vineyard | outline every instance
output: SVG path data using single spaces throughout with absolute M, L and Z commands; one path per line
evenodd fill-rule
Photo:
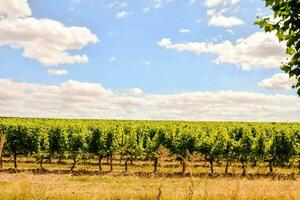
M 99 172 L 103 170 L 103 161 L 108 162 L 109 171 L 113 171 L 116 164 L 122 163 L 124 170 L 128 171 L 128 163 L 141 162 L 150 162 L 152 167 L 152 172 L 157 172 L 162 163 L 174 162 L 181 166 L 181 173 L 186 173 L 187 163 L 207 163 L 210 174 L 215 174 L 215 167 L 222 168 L 224 174 L 228 173 L 231 166 L 235 164 L 240 166 L 242 175 L 246 175 L 249 166 L 261 166 L 266 168 L 268 174 L 272 174 L 276 168 L 290 168 L 300 171 L 300 123 L 258 123 L 236 122 L 195 122 L 173 121 L 126 121 L 104 120 L 80 120 L 46 119 L 6 118 L 0 118 L 0 127 L 1 143 L 3 143 L 3 150 L 1 158 L 1 168 L 3 158 L 11 159 L 14 164 L 14 169 L 18 169 L 18 157 L 29 157 L 39 164 L 40 169 L 45 170 L 44 163 L 71 161 L 70 171 L 75 171 L 78 163 L 88 160 L 96 164 Z

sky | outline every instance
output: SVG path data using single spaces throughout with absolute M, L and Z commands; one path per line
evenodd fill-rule
M 106 0 L 0 0 L 0 116 L 74 118 L 176 120 L 235 121 L 300 121 L 300 99 L 291 87 L 296 81 L 280 71 L 280 65 L 288 58 L 285 52 L 285 43 L 279 43 L 274 33 L 265 33 L 254 24 L 255 19 L 271 15 L 271 11 L 265 8 L 263 0 Z

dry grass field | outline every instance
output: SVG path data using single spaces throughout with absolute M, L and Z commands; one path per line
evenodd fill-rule
M 45 163 L 44 167 L 48 170 L 44 172 L 38 169 L 39 165 L 31 160 L 20 159 L 18 173 L 14 173 L 12 161 L 6 160 L 3 164 L 3 169 L 0 173 L 0 200 L 21 199 L 19 200 L 44 199 L 76 199 L 80 200 L 93 199 L 199 199 L 246 199 L 300 199 L 300 185 L 299 170 L 290 168 L 277 168 L 275 176 L 266 175 L 268 168 L 264 166 L 248 168 L 249 175 L 244 177 L 240 175 L 241 169 L 239 166 L 231 166 L 228 177 L 223 174 L 223 166 L 216 166 L 216 172 L 214 176 L 209 175 L 209 167 L 199 163 L 198 166 L 193 168 L 193 177 L 188 174 L 184 177 L 180 174 L 181 168 L 178 163 L 170 163 L 163 168 L 159 167 L 159 172 L 156 174 L 151 173 L 152 169 L 151 163 L 146 163 L 137 161 L 129 165 L 129 171 L 125 174 L 123 164 L 115 160 L 114 172 L 108 172 L 109 168 L 108 164 L 104 163 L 104 172 L 101 173 L 97 172 L 97 165 L 94 163 L 79 164 L 73 173 L 69 170 L 71 163 L 67 162 L 58 164 L 54 163 Z M 188 167 L 188 172 L 192 169 Z
M 69 174 L 57 175 L 59 174 L 43 174 L 35 175 L 31 173 L 19 173 L 15 174 L 3 173 L 0 176 L 0 200 L 18 199 L 22 200 L 33 199 L 104 199 L 158 199 L 160 185 L 162 182 L 161 193 L 161 199 L 251 199 L 300 199 L 300 180 L 279 180 L 268 178 L 259 178 L 251 180 L 244 178 L 193 178 L 187 177 L 183 178 L 177 177 L 173 178 L 151 177 L 125 176 L 124 175 L 76 176 Z

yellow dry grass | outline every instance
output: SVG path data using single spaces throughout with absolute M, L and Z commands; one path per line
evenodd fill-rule
M 0 200 L 5 200 L 16 199 L 20 200 L 35 199 L 76 199 L 80 200 L 93 199 L 157 199 L 158 189 L 161 183 L 162 178 L 158 177 L 148 177 L 103 175 L 95 176 L 74 176 L 70 174 L 59 175 L 57 174 L 44 174 L 36 175 L 29 173 L 18 173 L 14 174 L 0 173 Z M 270 178 L 259 178 L 252 180 L 244 178 L 192 178 L 193 186 L 193 199 L 205 199 L 209 200 L 220 199 L 276 199 L 300 199 L 300 180 L 274 180 Z M 163 178 L 162 199 L 191 199 L 191 179 L 188 177 L 184 178 L 176 177 L 172 178 Z

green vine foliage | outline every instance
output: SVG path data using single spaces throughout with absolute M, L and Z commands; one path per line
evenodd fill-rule
M 197 122 L 163 121 L 125 121 L 103 120 L 83 120 L 6 118 L 0 118 L 0 131 L 6 135 L 6 140 L 3 153 L 7 156 L 14 156 L 16 162 L 16 156 L 31 156 L 39 159 L 42 168 L 43 159 L 60 161 L 66 159 L 73 160 L 72 170 L 77 163 L 86 159 L 97 159 L 99 164 L 99 170 L 102 170 L 101 161 L 104 157 L 109 159 L 112 171 L 113 158 L 119 158 L 125 160 L 141 160 L 154 161 L 156 166 L 159 159 L 157 152 L 162 147 L 168 150 L 177 161 L 181 162 L 184 173 L 185 163 L 189 154 L 195 153 L 210 164 L 210 171 L 214 174 L 214 165 L 227 162 L 225 170 L 227 172 L 230 162 L 240 163 L 243 167 L 243 173 L 245 173 L 249 164 L 255 165 L 261 163 L 269 163 L 271 173 L 274 167 L 289 166 L 300 159 L 300 123 L 258 123 L 236 122 Z
M 291 77 L 295 77 L 297 81 L 293 87 L 297 89 L 298 94 L 300 97 L 300 0 L 265 0 L 266 7 L 271 8 L 273 12 L 273 20 L 269 17 L 264 18 L 255 22 L 258 25 L 267 32 L 271 32 L 275 31 L 279 41 L 284 41 L 286 44 L 286 53 L 291 56 L 286 62 L 282 64 L 281 69 Z

